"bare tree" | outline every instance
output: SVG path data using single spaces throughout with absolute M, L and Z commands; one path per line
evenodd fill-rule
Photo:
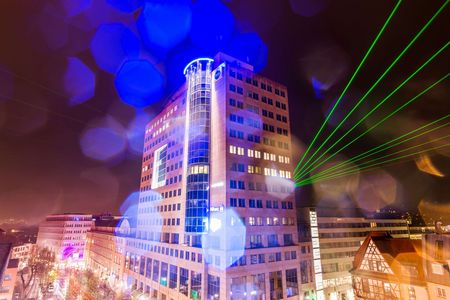
M 20 298 L 27 298 L 32 289 L 31 288 L 34 281 L 39 279 L 41 283 L 47 283 L 49 279 L 49 274 L 52 269 L 53 271 L 55 260 L 55 256 L 53 252 L 45 248 L 37 249 L 30 255 L 27 266 L 18 271 L 18 280 L 17 282 L 18 290 L 22 297 Z

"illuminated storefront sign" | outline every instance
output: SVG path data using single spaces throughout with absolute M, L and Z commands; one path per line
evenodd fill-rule
M 323 280 L 321 263 L 320 248 L 319 235 L 317 217 L 317 213 L 314 209 L 310 209 L 310 222 L 312 245 L 313 258 L 313 262 L 315 277 L 316 290 L 317 300 L 324 300 L 323 284 Z

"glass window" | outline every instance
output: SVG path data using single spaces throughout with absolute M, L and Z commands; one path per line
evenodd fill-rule
M 214 276 L 209 274 L 208 273 L 207 290 L 208 299 L 214 299 L 219 298 L 220 292 L 220 279 L 218 276 Z
M 290 297 L 298 295 L 298 286 L 297 273 L 297 269 L 289 269 L 287 270 L 286 271 L 286 293 L 288 297 Z
M 203 274 L 192 271 L 191 272 L 191 295 L 193 299 L 201 299 L 201 276 Z
M 153 281 L 158 282 L 159 278 L 159 262 L 158 260 L 154 260 L 153 263 L 153 273 L 152 277 Z
M 179 289 L 180 293 L 184 294 L 186 296 L 188 295 L 189 273 L 188 269 L 180 268 L 180 273 L 179 278 L 180 284 Z
M 266 298 L 265 295 L 265 275 L 266 274 L 262 273 L 260 274 L 252 275 L 252 300 L 262 300 Z
M 161 274 L 160 281 L 159 283 L 164 286 L 167 286 L 168 282 L 168 264 L 163 262 L 161 264 Z
M 282 275 L 282 274 L 281 270 L 274 272 L 270 272 L 269 274 L 270 294 L 270 300 L 274 300 L 283 299 Z
M 247 299 L 246 286 L 246 276 L 241 276 L 239 277 L 231 278 L 231 284 L 230 289 L 231 293 L 230 299 L 232 300 L 236 300 Z

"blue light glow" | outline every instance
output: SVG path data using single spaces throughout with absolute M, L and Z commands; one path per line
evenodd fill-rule
M 72 17 L 77 15 L 89 8 L 92 2 L 92 0 L 60 0 L 56 2 L 58 7 L 63 13 L 66 17 Z
M 100 25 L 110 23 L 118 22 L 126 24 L 130 24 L 134 23 L 133 15 L 123 13 L 110 5 L 104 0 L 94 0 L 88 10 L 84 11 L 78 15 L 68 20 L 73 26 L 83 30 L 88 31 L 97 29 Z
M 84 102 L 88 100 L 94 96 L 95 86 L 95 75 L 82 61 L 77 58 L 73 57 L 69 57 L 67 60 L 67 69 L 64 78 L 64 88 L 66 93 L 69 97 L 69 105 L 75 105 Z
M 171 49 L 185 39 L 189 31 L 191 20 L 191 10 L 189 1 L 179 0 L 177 1 L 168 1 L 164 2 L 160 1 L 150 1 L 146 2 L 144 8 L 137 21 L 137 27 L 143 41 L 146 46 L 155 50 L 166 51 Z
M 323 84 L 320 81 L 313 77 L 312 79 L 311 77 L 311 82 L 313 87 L 316 98 L 321 99 L 323 98 L 322 93 L 323 88 Z
M 166 84 L 167 90 L 172 91 L 178 89 L 181 85 L 185 83 L 186 79 L 183 73 L 184 68 L 188 65 L 189 62 L 196 58 L 206 56 L 211 54 L 205 51 L 202 51 L 190 44 L 183 44 L 172 51 L 165 61 L 166 70 L 167 74 L 166 78 L 167 82 Z
M 318 14 L 326 7 L 328 0 L 289 0 L 293 12 L 304 17 L 310 17 L 314 16 Z
M 240 34 L 234 37 L 229 46 L 227 53 L 241 60 L 250 64 L 254 67 L 254 72 L 260 72 L 266 66 L 267 62 L 268 55 L 268 51 L 267 47 L 260 37 L 255 33 L 246 33 L 244 34 Z
M 187 70 L 189 67 L 191 65 L 199 61 L 204 61 L 202 60 L 213 62 L 214 60 L 210 58 L 204 57 L 206 58 L 198 58 L 191 61 L 187 64 L 183 71 L 183 74 L 186 75 Z
M 115 85 L 119 95 L 124 102 L 135 107 L 141 108 L 149 105 L 159 100 L 163 93 L 164 78 L 158 70 L 149 62 L 145 60 L 132 60 L 124 63 L 117 74 L 115 81 Z
M 136 219 L 137 217 L 139 198 L 140 193 L 141 192 L 138 191 L 130 193 L 120 206 L 119 209 L 120 214 L 124 217 L 132 218 Z
M 146 125 L 151 121 L 150 115 L 142 111 L 137 111 L 135 117 L 129 124 L 127 130 L 127 134 L 129 150 L 134 154 L 138 155 L 142 155 L 144 144 L 144 132 Z
M 39 50 L 48 51 L 48 49 L 55 50 L 59 49 L 63 47 L 68 43 L 69 37 L 69 30 L 68 25 L 61 13 L 54 8 L 55 7 L 49 5 L 45 5 L 42 12 L 36 17 L 36 23 L 31 25 L 32 33 L 35 29 L 40 33 L 34 37 L 33 33 L 30 38 L 37 41 L 33 44 L 38 47 Z
M 224 209 L 226 210 L 219 209 L 219 211 L 214 211 L 210 213 L 209 229 L 208 233 L 202 236 L 202 245 L 203 255 L 206 259 L 214 254 L 217 255 L 217 241 L 221 240 L 220 242 L 226 250 L 224 253 L 227 257 L 223 260 L 225 264 L 221 264 L 220 269 L 224 270 L 237 262 L 240 257 L 244 255 L 246 235 L 246 227 L 242 222 L 241 216 L 232 209 Z M 233 262 L 230 258 L 234 258 Z
M 122 12 L 129 13 L 131 13 L 135 11 L 140 7 L 143 5 L 144 0 L 107 0 L 107 3 L 118 10 Z
M 137 59 L 140 51 L 140 44 L 137 36 L 133 34 L 133 32 L 124 25 L 119 23 L 113 23 L 109 24 L 105 24 L 100 26 L 94 36 L 91 43 L 91 52 L 98 66 L 103 70 L 112 74 L 116 73 L 124 61 L 128 59 Z
M 192 7 L 192 22 L 190 36 L 193 44 L 201 48 L 216 51 L 222 48 L 229 40 L 233 32 L 234 24 L 234 17 L 230 10 L 220 0 L 200 0 Z
M 99 127 L 95 128 L 91 128 L 85 131 L 82 135 L 80 141 L 80 145 L 84 155 L 90 158 L 97 160 L 104 161 L 111 160 L 119 156 L 125 150 L 126 146 L 126 140 L 122 134 L 111 128 L 107 127 Z

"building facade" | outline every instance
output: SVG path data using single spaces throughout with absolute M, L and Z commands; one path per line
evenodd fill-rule
M 312 250 L 312 262 L 314 277 L 315 288 L 317 295 L 317 299 L 336 299 L 345 300 L 354 299 L 351 274 L 349 272 L 352 268 L 355 255 L 368 234 L 373 231 L 385 231 L 398 238 L 409 238 L 407 221 L 400 218 L 396 219 L 366 218 L 360 210 L 347 208 L 324 208 L 298 207 L 297 210 L 300 242 L 310 242 Z
M 86 267 L 94 272 L 100 279 L 105 280 L 114 288 L 123 288 L 122 284 L 124 280 L 125 252 L 126 237 L 129 235 L 130 223 L 126 218 L 107 216 L 99 216 L 95 218 L 94 224 L 91 230 L 87 232 L 85 255 L 85 261 Z
M 430 298 L 427 292 L 427 287 L 421 255 L 419 255 L 421 248 L 420 241 L 402 238 L 393 238 L 385 232 L 372 232 L 366 239 L 356 254 L 352 270 L 351 270 L 356 299 L 390 299 L 394 300 L 406 299 L 410 300 L 421 299 L 439 299 L 434 297 Z
M 0 241 L 0 300 L 12 300 L 14 293 L 14 288 L 16 280 L 19 264 L 19 259 L 12 259 L 12 253 L 13 245 L 10 243 L 4 243 Z
M 11 257 L 14 259 L 18 259 L 19 261 L 19 269 L 21 269 L 27 266 L 30 257 L 33 253 L 35 249 L 36 244 L 30 243 L 26 243 L 24 244 L 18 245 L 13 247 Z
M 60 263 L 72 263 L 76 264 L 83 263 L 85 243 L 87 231 L 91 229 L 93 221 L 92 220 L 92 215 L 88 214 L 77 214 L 69 213 L 65 214 L 48 215 L 44 221 L 40 223 L 37 240 L 37 247 L 42 248 L 46 248 L 55 253 L 56 260 Z
M 286 87 L 254 73 L 252 66 L 220 53 L 214 59 L 202 58 L 193 61 L 185 67 L 186 84 L 173 94 L 165 108 L 146 127 L 136 234 L 135 238 L 127 241 L 126 267 L 128 274 L 128 282 L 133 288 L 132 298 L 144 293 L 154 299 L 296 299 L 299 295 L 300 257 L 296 225 L 296 212 L 294 208 L 294 186 L 290 179 L 292 172 L 288 100 Z
M 423 263 L 425 270 L 429 299 L 450 299 L 450 275 L 449 271 L 450 261 L 450 230 L 446 231 L 436 230 L 437 234 L 425 234 L 422 239 L 422 251 Z

